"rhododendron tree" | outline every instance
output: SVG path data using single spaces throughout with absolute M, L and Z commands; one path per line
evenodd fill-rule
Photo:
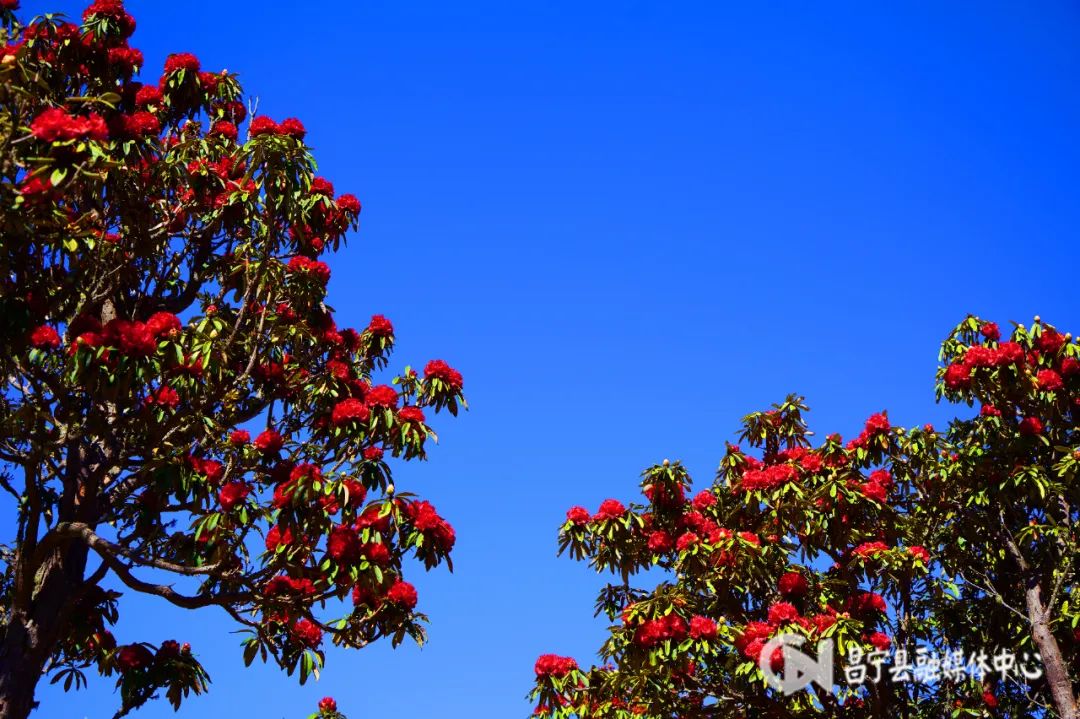
M 360 201 L 316 175 L 300 120 L 250 117 L 236 75 L 206 70 L 193 54 L 174 54 L 146 84 L 135 79 L 144 59 L 128 42 L 136 23 L 118 0 L 97 0 L 76 24 L 54 15 L 22 23 L 12 2 L 0 2 L 0 333 L 5 384 L 0 403 L 0 487 L 17 503 L 15 542 L 4 549 L 0 633 L 0 719 L 28 716 L 37 685 L 43 674 L 69 688 L 82 685 L 90 668 L 117 679 L 123 714 L 162 692 L 173 705 L 208 686 L 192 648 L 166 637 L 115 639 L 110 631 L 123 606 L 122 592 L 147 593 L 184 609 L 220 608 L 245 631 L 243 658 L 275 662 L 304 681 L 320 670 L 325 645 L 360 647 L 380 639 L 424 638 L 417 591 L 403 578 L 410 554 L 428 569 L 449 562 L 455 532 L 431 504 L 394 489 L 390 461 L 423 459 L 433 435 L 430 414 L 464 407 L 461 375 L 441 359 L 383 378 L 394 343 L 393 324 L 380 315 L 358 329 L 340 327 L 326 298 L 331 269 L 324 259 L 358 223 Z
M 666 461 L 643 472 L 643 502 L 605 500 L 596 513 L 574 506 L 560 530 L 560 550 L 615 576 L 600 592 L 596 611 L 614 622 L 599 653 L 604 663 L 584 671 L 573 659 L 546 655 L 536 663 L 535 714 L 545 717 L 924 717 L 995 716 L 1076 719 L 1080 677 L 1080 600 L 1077 593 L 1080 501 L 1080 344 L 1039 319 L 1004 338 L 997 325 L 969 316 L 944 341 L 937 385 L 938 398 L 969 407 L 946 428 L 893 426 L 885 411 L 871 416 L 858 436 L 846 442 L 834 433 L 814 442 L 805 420 L 806 406 L 798 396 L 744 418 L 737 444 L 728 444 L 714 483 L 695 491 L 683 465 Z M 1009 650 L 1018 661 L 1013 670 L 943 674 L 934 681 L 905 681 L 885 670 L 881 681 L 849 682 L 841 668 L 852 657 L 906 649 L 912 665 L 921 648 L 927 657 L 963 648 L 969 657 Z M 834 688 L 784 693 L 763 671 L 785 676 L 785 654 L 767 643 L 783 633 L 804 637 L 809 648 L 831 638 L 837 651 Z M 659 573 L 664 580 L 654 586 L 634 580 Z

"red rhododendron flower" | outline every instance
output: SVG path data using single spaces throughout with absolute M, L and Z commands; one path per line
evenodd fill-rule
M 287 547 L 293 543 L 294 539 L 292 531 L 287 527 L 283 527 L 280 525 L 275 525 L 267 532 L 265 543 L 268 551 L 275 551 L 280 548 Z
M 367 402 L 373 407 L 391 408 L 396 407 L 398 400 L 398 396 L 397 392 L 393 387 L 386 385 L 379 385 L 372 388 L 367 395 Z
M 890 428 L 890 424 L 886 413 L 882 412 L 871 416 L 867 421 L 865 425 L 865 431 L 870 435 L 882 434 L 888 432 Z
M 998 701 L 996 697 L 993 692 L 987 690 L 982 693 L 982 698 L 983 702 L 988 708 L 993 709 L 998 706 Z
M 334 188 L 332 183 L 328 180 L 322 177 L 317 177 L 312 180 L 309 190 L 313 194 L 319 194 L 332 197 L 334 194 Z
M 104 120 L 99 114 L 92 113 L 85 118 L 70 115 L 65 108 L 50 108 L 39 114 L 32 122 L 30 126 L 31 132 L 34 137 L 47 142 L 64 141 L 88 138 L 101 142 L 108 140 L 108 129 Z
M 359 214 L 361 211 L 361 203 L 353 194 L 344 194 L 337 198 L 336 203 L 339 209 L 347 213 L 355 215 Z
M 693 616 L 690 621 L 689 628 L 689 634 L 691 638 L 698 639 L 710 640 L 715 638 L 717 633 L 717 625 L 715 621 L 709 618 L 701 616 Z
M 672 613 L 665 616 L 651 620 L 647 620 L 637 629 L 634 639 L 638 644 L 647 647 L 655 646 L 665 641 L 672 640 L 678 642 L 686 638 L 687 634 L 687 624 L 678 614 Z
M 386 593 L 386 600 L 403 608 L 409 610 L 415 608 L 418 598 L 416 590 L 412 584 L 398 579 L 395 582 Z
M 808 592 L 809 586 L 807 580 L 802 573 L 794 571 L 789 571 L 780 577 L 778 584 L 778 589 L 781 594 L 787 597 L 802 597 Z
M 194 471 L 205 476 L 208 482 L 212 484 L 217 484 L 222 479 L 224 471 L 224 466 L 218 461 L 211 459 L 205 459 L 193 456 L 189 458 L 189 463 Z
M 228 512 L 232 510 L 235 506 L 243 501 L 250 493 L 252 488 L 248 483 L 241 481 L 232 481 L 225 485 L 219 490 L 218 499 L 223 511 Z
M 993 405 L 987 404 L 980 407 L 980 415 L 985 416 L 990 416 L 999 417 L 1002 415 L 1001 411 Z
M 553 654 L 546 654 L 540 656 L 536 661 L 534 667 L 534 671 L 537 677 L 545 677 L 562 678 L 574 671 L 578 669 L 578 664 L 573 658 L 560 656 Z
M 278 127 L 278 133 L 289 136 L 297 140 L 302 140 L 306 134 L 306 129 L 301 121 L 296 118 L 287 118 L 282 121 Z
M 367 405 L 355 398 L 349 398 L 342 401 L 335 405 L 331 414 L 331 421 L 335 426 L 339 426 L 350 423 L 355 421 L 363 423 L 367 421 L 370 415 L 370 411 Z
M 1000 339 L 1000 331 L 998 325 L 993 322 L 987 322 L 981 325 L 980 330 L 981 334 L 989 341 L 996 341 Z
M 594 520 L 611 520 L 621 518 L 626 512 L 626 508 L 622 503 L 615 499 L 607 499 L 602 502 L 597 513 L 593 517 Z
M 878 594 L 873 592 L 863 591 L 851 597 L 846 602 L 846 606 L 848 610 L 854 614 L 861 615 L 866 615 L 876 613 L 885 613 L 887 606 L 883 598 Z
M 436 359 L 427 363 L 424 370 L 424 375 L 425 379 L 438 379 L 452 388 L 459 391 L 463 388 L 463 378 L 460 372 L 451 367 L 443 360 Z
M 1018 430 L 1021 435 L 1030 436 L 1040 435 L 1043 431 L 1043 424 L 1039 418 L 1035 417 L 1026 417 L 1019 423 Z
M 182 326 L 178 317 L 174 314 L 166 312 L 158 312 L 151 316 L 146 323 L 147 330 L 156 338 L 167 336 L 172 336 L 178 334 L 182 331 Z
M 319 281 L 319 283 L 324 285 L 328 283 L 331 274 L 329 266 L 326 263 L 308 258 L 304 256 L 294 256 L 288 264 L 288 269 L 290 273 L 297 274 L 304 274 L 313 277 Z
M 323 713 L 333 713 L 337 711 L 337 704 L 333 697 L 323 697 L 318 704 L 319 711 Z
M 160 120 L 154 115 L 145 111 L 141 111 L 128 115 L 119 115 L 115 117 L 112 126 L 113 132 L 123 137 L 134 138 L 158 135 L 161 131 Z
M 923 547 L 919 546 L 912 546 L 908 548 L 909 554 L 925 564 L 929 564 L 930 558 L 929 552 Z
M 390 337 L 394 334 L 394 329 L 391 321 L 382 315 L 373 315 L 366 331 L 376 337 Z
M 696 546 L 700 543 L 700 537 L 696 534 L 692 532 L 687 532 L 678 537 L 676 544 L 676 549 L 681 552 Z
M 382 459 L 383 455 L 383 450 L 379 447 L 372 446 L 364 449 L 363 454 L 364 459 L 370 461 L 378 461 Z
M 1037 345 L 1040 350 L 1048 354 L 1055 354 L 1065 343 L 1065 338 L 1053 329 L 1044 329 L 1038 338 Z
M 700 512 L 716 504 L 717 500 L 716 495 L 712 492 L 708 490 L 704 490 L 696 495 L 693 500 L 692 503 L 695 509 Z
M 252 119 L 249 128 L 249 132 L 252 137 L 267 135 L 275 135 L 279 134 L 279 127 L 277 123 L 270 118 L 265 116 L 257 116 Z
M 118 648 L 115 655 L 115 662 L 117 667 L 121 673 L 126 673 L 133 670 L 143 669 L 151 665 L 153 661 L 153 655 L 147 647 L 141 644 L 133 644 L 123 646 Z
M 145 323 L 114 319 L 104 326 L 103 332 L 105 339 L 111 344 L 118 347 L 124 354 L 132 356 L 145 356 L 155 353 L 157 348 L 157 343 L 153 334 Z
M 146 403 L 149 405 L 154 405 L 171 408 L 176 408 L 181 400 L 176 390 L 171 387 L 165 385 L 152 392 L 147 398 Z
M 292 628 L 292 634 L 300 643 L 309 648 L 315 649 L 321 645 L 323 634 L 322 630 L 318 626 L 308 619 L 305 618 L 298 621 Z
M 340 563 L 352 563 L 360 558 L 362 546 L 359 536 L 355 530 L 346 526 L 339 526 L 331 529 L 327 542 L 327 552 L 331 558 Z
M 869 641 L 878 651 L 886 651 L 892 646 L 892 641 L 890 637 L 884 633 L 875 631 L 869 636 Z
M 997 353 L 997 364 L 1000 366 L 1006 366 L 1010 364 L 1023 364 L 1024 356 L 1024 350 L 1017 342 L 1006 342 L 999 345 Z
M 61 338 L 55 329 L 47 325 L 41 325 L 33 330 L 30 334 L 29 339 L 31 346 L 40 349 L 55 349 L 61 346 Z
M 149 106 L 160 105 L 162 102 L 162 95 L 160 89 L 153 85 L 147 85 L 142 87 L 136 92 L 135 99 L 136 105 L 144 108 Z
M 792 604 L 785 602 L 779 602 L 770 606 L 768 610 L 768 622 L 772 625 L 778 625 L 788 623 L 794 620 L 800 616 L 798 611 Z
M 951 389 L 962 389 L 970 386 L 971 380 L 971 366 L 964 364 L 952 364 L 947 368 L 944 376 L 944 380 L 947 387 Z
M 661 530 L 650 532 L 647 542 L 648 549 L 655 554 L 662 554 L 671 551 L 675 546 L 675 541 L 668 532 Z
M 865 558 L 875 555 L 883 551 L 886 551 L 890 548 L 883 542 L 875 541 L 861 544 L 852 551 L 853 555 Z
M 229 435 L 229 440 L 232 445 L 237 446 L 242 446 L 246 444 L 250 441 L 250 433 L 246 430 L 239 429 L 232 431 Z
M 580 526 L 586 524 L 589 520 L 590 516 L 588 510 L 580 506 L 574 506 L 569 509 L 566 514 L 567 520 L 576 525 Z
M 253 444 L 260 451 L 265 454 L 274 454 L 281 450 L 284 444 L 284 439 L 278 432 L 272 429 L 267 429 L 258 435 Z
M 169 75 L 182 70 L 193 72 L 198 72 L 200 69 L 200 63 L 197 57 L 190 53 L 178 53 L 168 55 L 165 62 L 164 70 L 164 74 Z
M 1080 360 L 1072 357 L 1068 357 L 1061 361 L 1060 370 L 1061 376 L 1068 377 L 1080 373 Z
M 391 555 L 389 547 L 381 542 L 373 542 L 364 545 L 363 552 L 368 561 L 379 566 L 384 566 L 389 562 Z
M 1043 369 L 1038 372 L 1036 376 L 1036 380 L 1040 388 L 1047 391 L 1057 391 L 1063 388 L 1063 382 L 1062 378 L 1058 373 L 1051 369 Z
M 398 419 L 404 423 L 413 423 L 420 424 L 424 422 L 425 417 L 422 411 L 419 407 L 411 406 L 404 406 L 398 412 Z
M 212 126 L 209 134 L 213 136 L 219 136 L 233 141 L 237 140 L 239 133 L 238 129 L 234 123 L 226 120 L 217 120 Z

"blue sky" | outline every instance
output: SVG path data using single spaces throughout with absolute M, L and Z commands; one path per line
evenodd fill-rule
M 187 705 L 189 716 L 301 717 L 328 693 L 355 719 L 382 715 L 460 717 L 525 716 L 534 657 L 549 650 L 590 662 L 605 627 L 590 611 L 601 580 L 583 566 L 555 558 L 556 530 L 568 506 L 634 495 L 639 471 L 664 457 L 684 460 L 700 484 L 708 481 L 741 416 L 795 391 L 808 395 L 813 429 L 853 434 L 869 414 L 887 407 L 895 423 L 943 422 L 952 410 L 933 405 L 937 343 L 969 310 L 1004 323 L 1037 315 L 1078 331 L 1076 173 L 1080 158 L 1080 12 L 1072 2 L 747 3 L 543 2 L 292 2 L 128 0 L 152 81 L 168 51 L 194 51 L 208 68 L 236 71 L 265 114 L 302 118 L 324 175 L 365 203 L 361 230 L 332 262 L 331 299 L 343 324 L 363 324 L 374 311 L 390 316 L 398 329 L 397 368 L 441 356 L 464 371 L 471 412 L 435 423 L 442 442 L 426 465 L 400 468 L 398 487 L 425 494 L 458 529 L 455 575 L 411 573 L 432 622 L 429 646 L 330 653 L 323 681 L 303 689 L 270 667 L 243 670 L 238 642 L 223 614 L 186 612 L 129 595 L 118 640 L 189 640 L 215 680 L 210 694 Z M 118 704 L 110 685 L 102 682 L 76 695 L 43 688 L 41 716 L 107 719 Z M 29 11 L 81 10 L 81 3 L 23 1 Z M 141 710 L 146 719 L 173 715 L 163 703 Z

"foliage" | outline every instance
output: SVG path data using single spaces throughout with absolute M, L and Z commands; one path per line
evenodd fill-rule
M 187 645 L 132 643 L 117 647 L 108 629 L 123 606 L 116 585 L 188 608 L 222 607 L 246 632 L 244 660 L 272 660 L 304 682 L 323 666 L 323 636 L 344 647 L 361 647 L 383 637 L 425 639 L 415 590 L 403 577 L 404 558 L 413 554 L 427 569 L 449 562 L 455 532 L 431 504 L 394 488 L 389 459 L 423 460 L 433 433 L 426 414 L 465 407 L 461 375 L 440 359 L 378 382 L 394 344 L 393 325 L 377 314 L 364 329 L 340 329 L 326 300 L 330 268 L 320 257 L 339 248 L 358 222 L 360 202 L 317 175 L 300 120 L 252 117 L 235 74 L 205 71 L 190 53 L 170 55 L 160 79 L 145 85 L 134 79 L 143 55 L 127 43 L 136 25 L 119 0 L 97 0 L 76 24 L 50 14 L 25 23 L 15 17 L 13 0 L 1 0 L 0 45 L 0 330 L 5 387 L 0 400 L 0 486 L 18 502 L 18 537 L 2 555 L 4 612 L 0 639 L 0 717 L 25 716 L 42 670 L 68 688 L 83 685 L 88 667 L 118 678 L 123 714 L 163 690 L 170 703 L 206 689 L 208 679 Z
M 834 433 L 813 447 L 800 396 L 744 418 L 738 445 L 728 444 L 714 484 L 692 496 L 685 467 L 665 461 L 642 474 L 643 503 L 604 502 L 597 513 L 572 507 L 560 531 L 560 550 L 616 577 L 600 593 L 596 609 L 614 623 L 599 653 L 605 664 L 583 671 L 573 659 L 547 655 L 536 662 L 538 717 L 941 717 L 946 716 L 1075 717 L 1080 659 L 1080 604 L 1077 593 L 1080 508 L 1080 346 L 1045 322 L 1017 327 L 1006 341 L 996 325 L 969 316 L 944 341 L 937 385 L 938 398 L 980 409 L 939 431 L 930 425 L 909 429 L 892 426 L 885 412 L 871 416 L 859 437 L 845 443 Z M 834 693 L 818 688 L 788 696 L 767 685 L 761 663 L 782 674 L 784 653 L 763 654 L 766 641 L 782 632 L 805 636 L 812 647 L 825 637 L 835 641 L 841 664 L 853 647 L 865 655 L 893 648 L 937 654 L 955 648 L 1041 655 L 1045 676 L 1032 682 L 963 676 L 922 683 L 885 680 L 851 686 L 838 674 Z M 666 578 L 652 589 L 632 585 L 631 579 L 650 569 Z

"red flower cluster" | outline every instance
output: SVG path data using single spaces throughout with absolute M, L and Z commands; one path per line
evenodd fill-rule
M 294 542 L 294 537 L 291 529 L 278 525 L 274 525 L 267 533 L 265 542 L 267 550 L 272 552 L 284 547 L 287 547 Z
M 375 337 L 384 338 L 392 337 L 394 333 L 394 329 L 391 321 L 382 315 L 377 314 L 372 316 L 366 331 L 371 335 Z
M 322 630 L 315 623 L 308 619 L 304 618 L 296 622 L 293 626 L 291 631 L 295 639 L 300 643 L 308 648 L 315 649 L 321 645 L 323 634 Z
M 168 408 L 176 408 L 180 402 L 180 398 L 176 390 L 167 385 L 164 385 L 150 393 L 146 400 L 146 404 L 151 406 L 155 405 Z
M 423 534 L 426 540 L 431 542 L 441 551 L 445 553 L 451 551 L 456 541 L 456 535 L 451 525 L 440 516 L 433 505 L 426 501 L 421 500 L 408 503 L 406 511 L 416 529 Z
M 223 511 L 227 512 L 231 511 L 234 507 L 245 500 L 250 493 L 252 489 L 251 485 L 242 481 L 231 481 L 220 489 L 218 495 L 218 499 Z
M 167 56 L 164 67 L 164 75 L 170 75 L 182 70 L 197 73 L 201 67 L 200 62 L 197 57 L 190 53 L 175 53 Z
M 404 406 L 398 412 L 398 419 L 403 423 L 408 423 L 421 424 L 425 421 L 425 417 L 422 411 L 419 407 L 411 406 Z
M 39 114 L 32 122 L 30 126 L 32 135 L 38 139 L 48 142 L 67 141 L 87 138 L 101 142 L 105 142 L 109 135 L 107 126 L 103 118 L 95 113 L 91 113 L 85 118 L 71 115 L 63 108 L 50 108 Z
M 301 596 L 311 596 L 316 595 L 317 591 L 312 581 L 307 578 L 295 578 L 284 575 L 279 575 L 270 579 L 267 583 L 264 589 L 264 595 L 269 596 L 292 595 Z
M 717 625 L 715 621 L 706 617 L 696 615 L 691 618 L 689 626 L 689 633 L 690 637 L 696 639 L 711 640 L 715 638 L 717 634 Z
M 572 672 L 578 669 L 578 664 L 573 658 L 560 656 L 553 654 L 540 655 L 534 666 L 534 671 L 537 677 L 563 678 Z
M 239 429 L 232 431 L 229 435 L 229 442 L 234 446 L 239 447 L 247 444 L 250 440 L 250 433 L 246 430 Z
M 306 135 L 306 128 L 297 118 L 289 118 L 279 123 L 266 116 L 253 117 L 248 131 L 252 137 L 267 135 L 291 137 L 298 141 L 303 140 Z
M 879 469 L 871 473 L 868 481 L 858 486 L 858 490 L 866 497 L 883 504 L 887 501 L 888 493 L 892 486 L 892 476 L 887 470 Z
M 418 596 L 416 590 L 413 585 L 398 578 L 389 589 L 386 594 L 387 601 L 407 610 L 411 610 L 415 608 L 418 600 Z
M 348 398 L 336 404 L 333 409 L 331 415 L 331 421 L 333 425 L 340 426 L 356 422 L 363 423 L 367 421 L 370 415 L 370 411 L 367 405 L 359 399 L 352 398 Z
M 366 399 L 368 404 L 372 407 L 389 408 L 397 407 L 398 397 L 397 391 L 393 387 L 386 385 L 379 385 L 372 388 L 368 393 Z
M 115 663 L 120 672 L 124 673 L 145 668 L 151 665 L 154 659 L 153 655 L 147 647 L 141 644 L 132 644 L 119 647 L 116 651 L 115 656 Z
M 1026 417 L 1021 420 L 1018 426 L 1019 433 L 1024 436 L 1036 436 L 1042 434 L 1044 428 L 1041 420 L 1036 417 Z
M 455 391 L 460 391 L 463 386 L 463 378 L 460 372 L 453 368 L 440 358 L 427 363 L 424 370 L 424 375 L 425 379 L 430 380 L 434 379 L 442 382 Z
M 862 543 L 851 551 L 853 555 L 864 559 L 890 549 L 888 545 L 880 541 Z
M 265 454 L 269 455 L 278 453 L 284 445 L 284 439 L 278 432 L 272 429 L 267 429 L 258 435 L 253 443 L 256 449 Z
M 1041 369 L 1036 376 L 1036 380 L 1040 388 L 1046 391 L 1057 391 L 1063 388 L 1063 381 L 1061 375 L 1051 369 Z
M 288 264 L 288 269 L 291 274 L 302 274 L 315 278 L 320 284 L 325 285 L 328 283 L 330 276 L 330 268 L 326 263 L 308 258 L 304 256 L 294 256 Z
M 323 697 L 318 704 L 318 708 L 321 713 L 331 714 L 337 711 L 337 704 L 333 697 Z
M 862 616 L 871 615 L 877 613 L 884 613 L 887 608 L 885 601 L 879 594 L 873 592 L 863 591 L 851 597 L 845 602 L 845 607 L 853 614 Z
M 97 0 L 85 9 L 82 16 L 84 21 L 88 23 L 100 19 L 105 19 L 113 22 L 123 38 L 129 37 L 134 33 L 136 26 L 135 20 L 124 9 L 122 0 Z
M 566 514 L 566 519 L 575 525 L 580 526 L 584 525 L 589 521 L 590 515 L 586 508 L 579 506 L 574 506 L 569 509 Z
M 48 325 L 41 325 L 33 330 L 29 336 L 30 346 L 40 349 L 57 349 L 61 344 L 61 338 L 55 329 Z
M 809 589 L 808 582 L 801 572 L 794 571 L 790 571 L 782 575 L 778 581 L 778 589 L 781 594 L 786 597 L 800 597 L 805 596 Z
M 598 511 L 593 517 L 593 521 L 613 520 L 623 517 L 626 513 L 626 508 L 622 503 L 615 499 L 606 499 L 601 504 Z
M 353 528 L 346 526 L 337 526 L 331 530 L 327 540 L 327 554 L 338 563 L 350 564 L 360 559 L 363 548 L 358 534 Z
M 789 623 L 799 618 L 800 614 L 793 604 L 785 602 L 779 602 L 770 606 L 768 610 L 768 622 L 772 625 L 779 625 Z
M 224 466 L 218 461 L 211 459 L 206 459 L 194 456 L 189 456 L 188 461 L 192 468 L 196 473 L 204 475 L 209 483 L 215 485 L 221 481 L 224 473 Z
M 929 564 L 930 560 L 930 554 L 924 547 L 918 546 L 912 546 L 908 548 L 908 553 L 914 558 L 925 564 Z
M 642 647 L 652 647 L 669 640 L 680 642 L 687 637 L 688 630 L 686 622 L 677 614 L 671 613 L 658 618 L 642 622 L 635 632 L 634 641 Z
M 1022 365 L 1025 360 L 1023 348 L 1015 342 L 1005 342 L 1000 344 L 996 348 L 983 345 L 975 345 L 968 348 L 961 361 L 953 363 L 946 368 L 944 379 L 947 388 L 955 390 L 970 387 L 973 371 L 982 368 L 1002 367 L 1012 365 Z
M 793 465 L 785 463 L 783 464 L 776 464 L 759 469 L 749 469 L 745 471 L 739 484 L 740 488 L 744 491 L 767 491 L 775 489 L 787 483 L 797 481 L 798 477 L 798 471 Z

